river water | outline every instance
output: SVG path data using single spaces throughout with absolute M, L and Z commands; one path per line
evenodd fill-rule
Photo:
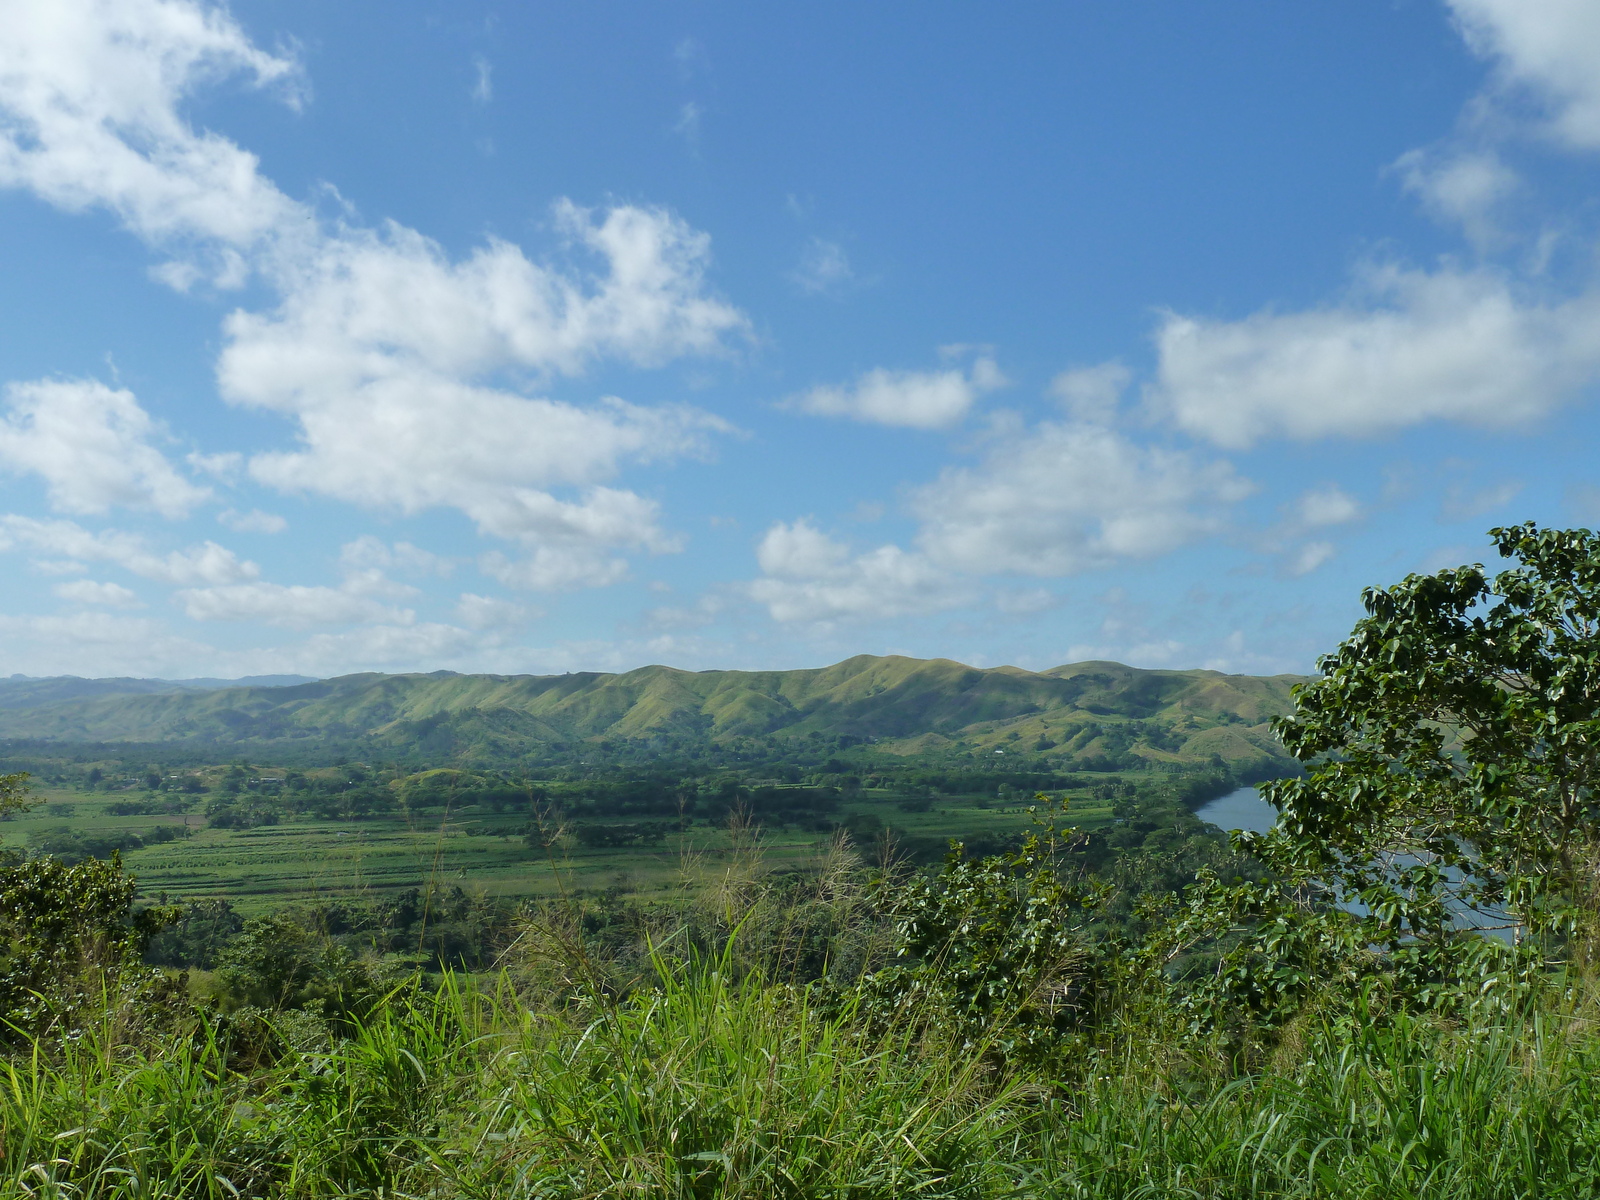
M 1276 821 L 1277 811 L 1263 799 L 1254 786 L 1240 788 L 1215 799 L 1196 810 L 1197 817 L 1229 831 L 1242 829 L 1265 833 Z M 1482 928 L 1486 925 L 1499 925 L 1500 920 L 1458 910 L 1457 921 L 1462 928 Z M 1513 931 L 1502 928 L 1487 928 L 1483 931 L 1501 940 L 1512 941 Z M 1365 911 L 1361 903 L 1352 901 L 1345 906 L 1357 915 Z
M 1278 814 L 1260 795 L 1254 786 L 1240 788 L 1215 799 L 1195 811 L 1201 820 L 1214 824 L 1227 831 L 1242 830 L 1266 832 L 1274 823 Z

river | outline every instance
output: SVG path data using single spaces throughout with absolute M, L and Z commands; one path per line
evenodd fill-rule
M 1234 790 L 1207 803 L 1196 811 L 1197 817 L 1228 831 L 1239 829 L 1260 832 L 1268 830 L 1276 821 L 1277 813 L 1261 796 L 1253 785 Z
M 1254 786 L 1237 789 L 1213 800 L 1196 810 L 1197 817 L 1228 831 L 1245 830 L 1265 833 L 1277 820 L 1277 811 L 1263 799 Z M 1500 940 L 1511 941 L 1514 935 L 1512 930 L 1493 927 L 1501 924 L 1505 918 L 1494 918 L 1467 912 L 1452 904 L 1457 910 L 1457 924 L 1463 928 L 1485 928 L 1484 932 Z M 1359 902 L 1352 901 L 1345 906 L 1357 915 L 1366 911 Z

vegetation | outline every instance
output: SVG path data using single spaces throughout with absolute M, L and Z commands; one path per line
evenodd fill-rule
M 1082 663 L 1035 673 L 1008 667 L 980 670 L 946 660 L 859 656 L 825 669 L 776 672 L 689 672 L 654 666 L 618 675 L 585 673 L 556 676 L 426 675 L 357 675 L 291 686 L 82 695 L 8 708 L 0 680 L 0 738 L 11 739 L 13 755 L 51 746 L 104 743 L 103 755 L 123 758 L 131 745 L 158 761 L 227 761 L 242 752 L 283 764 L 350 759 L 519 771 L 672 761 L 710 766 L 811 765 L 824 746 L 856 750 L 855 758 L 891 768 L 911 758 L 922 764 L 1016 767 L 1047 772 L 1128 770 L 1222 764 L 1261 779 L 1281 770 L 1285 759 L 1265 723 L 1288 711 L 1292 677 L 1264 679 L 1202 671 L 1140 671 L 1112 663 Z
M 1189 808 L 1227 777 L 1157 773 L 1090 784 L 1106 820 L 1086 829 L 1072 799 L 1036 798 L 1029 827 L 926 868 L 851 834 L 851 790 L 838 781 L 677 776 L 678 817 L 661 816 L 654 784 L 581 772 L 546 779 L 530 799 L 522 850 L 547 854 L 557 891 L 513 906 L 439 880 L 412 893 L 323 900 L 250 916 L 219 900 L 176 906 L 139 901 L 119 862 L 34 857 L 0 869 L 9 1052 L 0 1071 L 0 1194 L 66 1196 L 1274 1197 L 1594 1197 L 1600 1190 L 1600 1032 L 1591 764 L 1600 681 L 1591 664 L 1600 538 L 1524 527 L 1494 531 L 1509 571 L 1459 568 L 1366 593 L 1367 615 L 1275 729 L 1305 773 L 1266 788 L 1283 813 L 1273 832 L 1221 841 Z M 597 841 L 648 839 L 659 823 L 728 821 L 718 855 L 685 856 L 672 894 L 577 888 L 560 855 L 575 813 Z M 471 790 L 476 808 L 513 815 L 512 788 L 455 767 L 399 775 L 384 785 L 404 812 Z M 807 860 L 764 852 L 761 823 L 827 825 Z M 202 786 L 235 810 L 255 811 L 239 790 L 213 771 Z M 266 809 L 320 793 L 283 780 Z

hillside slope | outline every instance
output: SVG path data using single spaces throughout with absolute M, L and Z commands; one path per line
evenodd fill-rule
M 1281 756 L 1265 722 L 1288 709 L 1295 676 L 1249 677 L 1206 671 L 1141 670 L 1107 662 L 1077 663 L 1035 673 L 1012 667 L 977 669 L 949 660 L 861 655 L 826 668 L 784 671 L 685 671 L 655 665 L 620 674 L 580 673 L 550 676 L 359 674 L 289 686 L 77 696 L 0 710 L 0 738 L 74 742 L 266 744 L 316 739 L 360 740 L 468 757 L 514 753 L 531 745 L 578 748 L 587 743 L 620 742 L 680 749 L 747 738 L 850 738 L 889 754 L 1006 752 L 1095 765 L 1146 761 L 1249 760 Z
M 32 677 L 16 675 L 0 679 L 0 709 L 33 708 L 58 701 L 98 696 L 169 693 L 183 691 L 200 691 L 247 687 L 275 687 L 312 682 L 314 677 L 291 675 L 254 676 L 235 679 L 200 678 L 176 680 L 126 677 L 88 679 L 73 676 Z

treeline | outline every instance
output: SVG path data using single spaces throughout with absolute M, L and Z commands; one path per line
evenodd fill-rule
M 52 857 L 68 864 L 80 863 L 86 859 L 110 859 L 113 855 L 148 846 L 180 841 L 192 836 L 193 830 L 187 826 L 173 823 L 161 823 L 141 831 L 123 830 L 88 832 L 63 826 L 31 831 L 26 843 L 30 855 Z

